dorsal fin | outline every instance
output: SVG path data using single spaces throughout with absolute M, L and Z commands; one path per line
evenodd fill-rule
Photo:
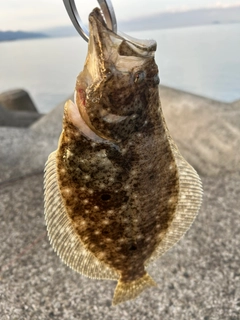
M 49 155 L 49 157 L 45 167 L 44 186 L 45 190 L 44 194 L 45 198 L 45 216 L 49 239 L 54 249 L 63 261 L 74 270 L 91 278 L 102 279 L 108 279 L 117 280 L 119 277 L 117 273 L 98 260 L 94 255 L 85 248 L 81 242 L 80 238 L 75 231 L 65 209 L 61 196 L 58 185 L 56 162 L 56 151 Z

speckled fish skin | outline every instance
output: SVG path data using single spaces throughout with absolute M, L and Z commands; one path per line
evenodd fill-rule
M 45 181 L 45 212 L 50 241 L 64 262 L 79 272 L 93 278 L 119 280 L 115 291 L 113 303 L 117 304 L 137 297 L 145 289 L 156 284 L 146 272 L 146 266 L 162 254 L 178 241 L 190 226 L 201 204 L 202 192 L 200 179 L 192 167 L 182 158 L 167 129 L 160 106 L 158 68 L 154 60 L 155 42 L 150 42 L 144 50 L 108 30 L 98 8 L 90 14 L 90 37 L 88 53 L 84 69 L 77 78 L 75 97 L 75 103 L 68 101 L 65 106 L 63 128 L 57 151 L 50 155 L 46 168 Z

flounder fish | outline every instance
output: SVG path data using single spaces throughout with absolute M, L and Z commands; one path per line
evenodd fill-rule
M 155 41 L 149 41 L 145 47 L 125 39 L 108 29 L 102 17 L 99 9 L 94 9 L 89 18 L 90 37 L 87 56 L 84 68 L 77 78 L 75 94 L 75 103 L 67 101 L 64 109 L 63 130 L 60 137 L 58 149 L 49 156 L 45 170 L 45 215 L 50 242 L 62 260 L 73 269 L 89 278 L 118 280 L 113 299 L 113 305 L 135 298 L 148 287 L 155 286 L 155 282 L 146 271 L 147 266 L 162 255 L 180 239 L 191 225 L 200 207 L 202 199 L 202 190 L 200 178 L 196 172 L 181 155 L 167 128 L 160 104 L 158 68 L 154 59 L 156 45 Z

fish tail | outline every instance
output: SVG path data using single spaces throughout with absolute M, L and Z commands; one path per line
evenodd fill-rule
M 154 280 L 146 273 L 144 276 L 133 281 L 127 282 L 123 281 L 120 279 L 117 284 L 114 294 L 113 301 L 113 305 L 116 305 L 132 299 L 134 299 L 142 292 L 146 289 L 153 286 L 157 286 Z

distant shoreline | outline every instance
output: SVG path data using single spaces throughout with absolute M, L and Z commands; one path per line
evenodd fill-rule
M 4 32 L 0 31 L 0 43 L 3 42 L 9 42 L 25 40 L 43 39 L 60 38 L 65 38 L 69 37 L 78 36 L 78 34 L 74 28 L 73 26 L 67 26 L 65 27 L 59 27 L 59 31 L 47 33 L 25 32 L 24 31 L 18 32 L 11 31 L 12 36 L 8 38 L 1 35 L 6 32 Z M 166 27 L 162 26 L 156 26 L 155 28 L 152 26 L 148 28 L 129 28 L 128 32 L 142 31 L 164 29 L 172 29 L 191 28 L 204 26 L 225 25 L 240 24 L 240 21 L 225 22 L 223 23 L 219 21 L 214 21 L 210 23 L 198 24 L 191 25 L 169 26 Z M 16 33 L 21 33 L 21 36 L 13 35 Z M 65 30 L 62 34 L 61 31 L 63 29 Z M 127 29 L 126 25 L 124 29 Z M 57 27 L 56 30 L 58 29 Z
M 49 35 L 42 33 L 38 32 L 34 32 L 16 31 L 0 31 L 0 42 L 11 41 L 25 40 L 30 39 L 34 39 L 49 38 Z

